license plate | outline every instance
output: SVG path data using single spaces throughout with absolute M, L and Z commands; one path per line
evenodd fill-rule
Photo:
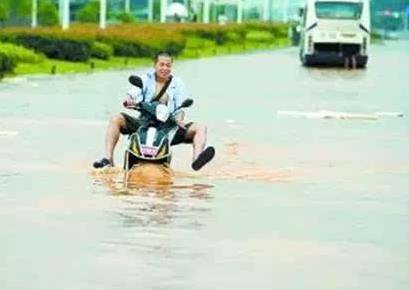
M 157 148 L 148 146 L 142 146 L 141 151 L 144 156 L 149 156 L 153 157 L 156 156 L 157 150 Z

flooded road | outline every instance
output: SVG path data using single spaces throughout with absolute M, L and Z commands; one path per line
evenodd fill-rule
M 349 71 L 341 69 L 307 69 L 300 66 L 295 49 L 180 62 L 176 66 L 177 72 L 185 81 L 196 102 L 188 112 L 188 119 L 209 124 L 209 142 L 217 148 L 217 159 L 197 175 L 190 170 L 191 148 L 187 146 L 176 147 L 173 163 L 176 174 L 174 185 L 161 190 L 143 189 L 131 192 L 119 190 L 105 178 L 92 174 L 90 164 L 103 153 L 104 130 L 109 117 L 121 110 L 120 101 L 127 88 L 127 75 L 143 71 L 114 71 L 101 73 L 19 79 L 0 84 L 0 284 L 1 290 L 22 289 L 108 289 L 200 290 L 205 289 L 352 289 L 407 290 L 409 285 L 409 103 L 408 98 L 409 41 L 374 46 L 367 70 Z M 120 165 L 126 140 L 124 138 L 116 153 L 116 161 Z

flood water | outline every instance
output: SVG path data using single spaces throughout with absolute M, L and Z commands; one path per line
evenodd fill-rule
M 2 290 L 27 289 L 105 289 L 202 290 L 215 289 L 306 289 L 407 290 L 409 286 L 409 42 L 393 42 L 373 47 L 367 70 L 348 71 L 341 69 L 302 68 L 299 63 L 296 49 L 292 49 L 178 62 L 175 71 L 183 78 L 195 100 L 194 106 L 188 110 L 188 118 L 209 125 L 209 141 L 217 150 L 216 160 L 199 173 L 190 171 L 191 148 L 185 145 L 175 148 L 173 162 L 176 173 L 173 186 L 163 189 L 117 190 L 119 185 L 100 175 L 94 175 L 89 165 L 97 158 L 102 156 L 104 132 L 108 118 L 121 110 L 121 98 L 128 88 L 127 76 L 145 69 L 46 77 L 17 78 L 0 84 L 0 284 Z M 116 151 L 116 162 L 120 166 L 126 138 Z

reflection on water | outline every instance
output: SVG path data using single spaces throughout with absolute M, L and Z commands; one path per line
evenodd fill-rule
M 191 200 L 198 200 L 207 201 L 212 199 L 211 190 L 214 185 L 195 183 L 183 183 L 184 179 L 179 176 L 170 182 L 161 182 L 158 180 L 152 183 L 152 179 L 145 180 L 141 180 L 137 183 L 128 183 L 124 181 L 125 172 L 118 168 L 106 168 L 92 171 L 95 186 L 99 187 L 103 186 L 110 195 L 119 197 L 126 205 L 121 211 L 116 213 L 124 220 L 124 225 L 131 226 L 149 226 L 153 224 L 165 224 L 171 222 L 171 220 L 182 213 L 189 215 L 189 211 L 203 210 L 207 208 L 196 208 L 195 203 Z M 167 180 L 167 175 L 164 179 Z
M 93 182 L 96 186 L 101 185 L 105 186 L 112 195 L 143 195 L 147 192 L 154 192 L 159 196 L 166 196 L 176 190 L 181 191 L 192 190 L 193 196 L 202 196 L 202 193 L 212 189 L 214 185 L 197 183 L 189 184 L 180 184 L 174 183 L 176 178 L 179 183 L 184 178 L 188 177 L 189 175 L 179 172 L 172 176 L 172 180 L 168 180 L 168 176 L 164 176 L 164 180 L 158 179 L 154 180 L 150 179 L 142 179 L 138 182 L 130 183 L 124 181 L 127 173 L 123 170 L 117 167 L 108 167 L 108 168 L 92 170 L 91 175 L 93 178 Z
M 123 220 L 124 225 L 129 226 L 147 226 L 162 225 L 177 221 L 180 225 L 182 217 L 185 223 L 189 224 L 195 227 L 199 226 L 201 222 L 197 220 L 191 220 L 195 212 L 209 210 L 208 205 L 205 203 L 213 198 L 210 191 L 202 187 L 192 186 L 186 186 L 182 191 L 179 186 L 177 190 L 173 189 L 166 191 L 151 190 L 147 189 L 129 192 L 125 195 L 121 196 L 121 200 L 125 203 L 120 212 L 116 212 Z
M 92 170 L 91 175 L 95 177 L 98 181 L 104 183 L 110 190 L 116 194 L 131 194 L 133 191 L 147 188 L 161 192 L 165 192 L 177 188 L 184 188 L 174 184 L 174 179 L 182 178 L 199 181 L 203 179 L 212 180 L 234 180 L 271 182 L 288 182 L 294 179 L 294 173 L 282 170 L 275 170 L 268 167 L 257 162 L 257 156 L 253 156 L 252 151 L 262 152 L 266 155 L 272 155 L 274 148 L 265 147 L 258 145 L 249 145 L 242 142 L 232 141 L 224 144 L 224 150 L 218 153 L 220 161 L 215 160 L 211 166 L 212 170 L 205 171 L 205 173 L 192 173 L 184 171 L 174 171 L 169 168 L 164 171 L 162 166 L 150 165 L 138 168 L 127 173 L 118 167 Z M 206 185 L 194 184 L 190 186 L 197 189 L 213 187 L 210 185 Z M 128 175 L 132 175 L 130 179 Z

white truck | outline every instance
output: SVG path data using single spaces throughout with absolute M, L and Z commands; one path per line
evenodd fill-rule
M 368 60 L 368 52 L 370 41 L 370 13 L 369 0 L 307 0 L 303 13 L 301 26 L 300 59 L 304 66 L 324 64 L 331 65 L 339 65 L 344 64 L 345 58 L 354 56 L 358 67 L 365 67 Z

